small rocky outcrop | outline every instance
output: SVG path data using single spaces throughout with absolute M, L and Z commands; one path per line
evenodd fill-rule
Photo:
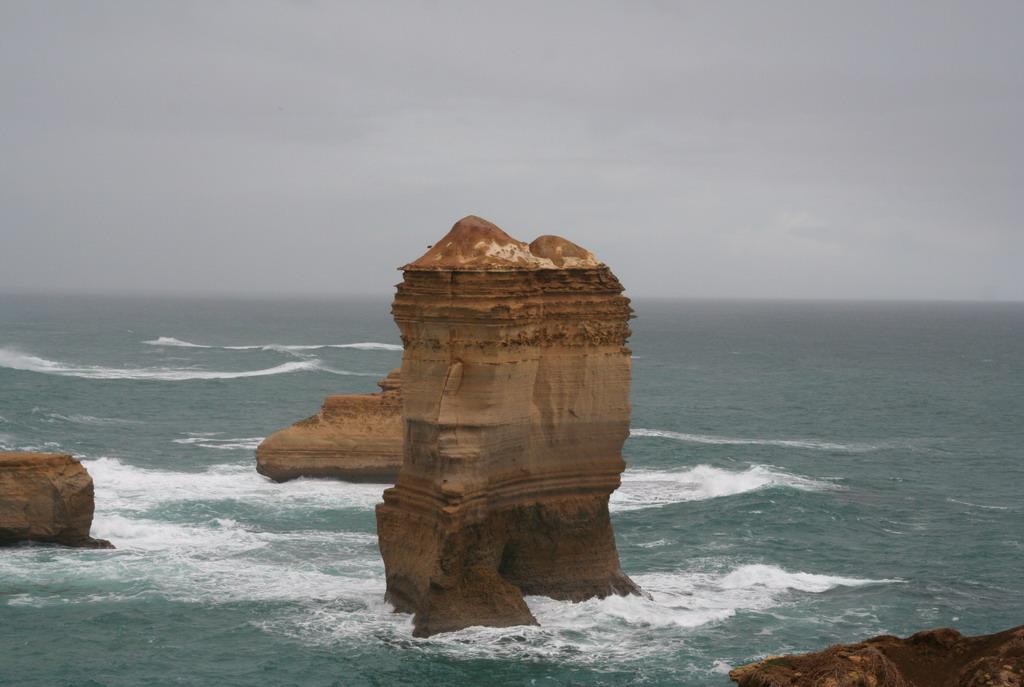
M 1010 630 L 991 635 L 967 637 L 952 629 L 944 628 L 924 631 L 904 639 L 889 635 L 879 636 L 857 644 L 833 646 L 819 653 L 770 657 L 760 662 L 734 669 L 728 676 L 743 687 L 1024 687 L 1024 625 Z
M 535 594 L 571 601 L 641 592 L 620 568 L 607 502 L 625 466 L 620 452 L 629 428 L 630 351 L 625 347 L 632 310 L 617 277 L 588 251 L 560 237 L 543 236 L 527 246 L 481 218 L 467 216 L 423 256 L 405 267 L 392 309 L 404 343 L 402 374 L 405 436 L 404 461 L 395 487 L 386 491 L 377 511 L 379 543 L 386 570 L 386 598 L 398 612 L 414 613 L 414 635 L 427 636 L 475 625 L 504 626 L 537 623 L 522 597 Z
M 28 541 L 87 548 L 114 548 L 110 541 L 89 537 L 94 511 L 94 489 L 92 479 L 80 462 L 70 455 L 15 452 L 0 452 L 0 547 Z
M 394 484 L 402 461 L 402 423 L 401 384 L 399 370 L 395 370 L 378 383 L 382 391 L 376 394 L 340 395 L 326 397 L 321 412 L 267 437 L 256 450 L 257 471 L 279 483 L 300 477 L 330 478 L 348 481 Z

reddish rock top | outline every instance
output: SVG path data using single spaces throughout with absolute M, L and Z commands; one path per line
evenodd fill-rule
M 591 252 L 570 241 L 558 236 L 550 235 L 542 235 L 529 244 L 529 250 L 535 257 L 545 260 L 549 260 L 556 268 L 571 267 L 595 267 L 601 264 Z
M 593 268 L 602 265 L 590 252 L 567 240 L 556 236 L 542 236 L 529 245 L 510 236 L 494 224 L 477 216 L 470 215 L 458 221 L 447 235 L 430 248 L 422 257 L 400 268 L 404 270 L 487 270 Z

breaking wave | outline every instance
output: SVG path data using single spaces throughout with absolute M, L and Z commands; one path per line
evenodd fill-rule
M 342 375 L 367 376 L 381 376 L 377 373 L 361 373 L 329 368 L 316 359 L 293 361 L 265 369 L 242 371 L 214 371 L 185 367 L 116 368 L 100 366 L 79 366 L 53 361 L 7 349 L 0 349 L 0 367 L 68 377 L 111 380 L 118 379 L 168 381 L 230 379 L 265 376 L 304 371 L 321 371 Z
M 828 483 L 789 473 L 770 466 L 754 465 L 743 471 L 732 471 L 705 465 L 698 465 L 688 470 L 680 471 L 655 471 L 627 470 L 622 476 L 622 484 L 611 496 L 610 503 L 612 510 L 625 511 L 662 506 L 674 503 L 704 500 L 774 487 L 790 488 L 806 491 L 819 491 L 834 487 Z
M 395 614 L 384 600 L 385 575 L 373 531 L 330 530 L 325 527 L 259 527 L 258 522 L 294 523 L 297 515 L 351 506 L 370 514 L 385 485 L 363 485 L 304 479 L 277 485 L 254 474 L 250 465 L 222 465 L 194 473 L 139 468 L 110 457 L 82 461 L 95 479 L 99 509 L 93 524 L 92 535 L 112 540 L 119 549 L 90 557 L 88 565 L 75 564 L 83 553 L 55 549 L 42 558 L 33 549 L 19 549 L 0 560 L 0 577 L 23 591 L 8 595 L 9 606 L 43 607 L 66 603 L 69 596 L 84 603 L 102 600 L 163 600 L 202 604 L 272 601 L 288 602 L 287 607 L 254 620 L 254 625 L 274 636 L 330 648 L 358 642 L 378 643 L 429 657 L 490 660 L 549 661 L 570 665 L 592 665 L 594 661 L 631 661 L 682 650 L 693 639 L 692 628 L 715 625 L 743 612 L 769 612 L 806 603 L 809 597 L 837 588 L 892 583 L 900 580 L 862 578 L 788 570 L 778 566 L 720 560 L 694 568 L 631 575 L 649 596 L 611 597 L 575 603 L 528 596 L 527 603 L 541 625 L 500 628 L 474 627 L 425 639 L 411 638 L 410 615 Z M 181 507 L 188 502 L 235 499 L 259 510 L 259 517 L 211 516 L 218 509 Z M 57 595 L 33 591 L 42 581 L 82 593 Z M 167 521 L 165 511 L 203 514 L 188 520 Z
M 211 348 L 211 346 L 196 344 L 176 339 L 172 337 L 160 337 L 157 339 L 142 342 L 145 344 L 161 346 L 176 347 L 201 348 Z
M 875 444 L 843 443 L 835 443 L 816 440 L 807 440 L 755 439 L 724 437 L 720 436 L 683 433 L 663 430 L 637 428 L 630 431 L 630 437 L 650 437 L 667 438 L 679 441 L 706 444 L 731 445 L 760 445 L 833 451 L 864 452 L 876 450 L 881 447 Z
M 256 473 L 249 461 L 235 465 L 220 465 L 201 472 L 186 472 L 151 469 L 132 466 L 114 458 L 102 457 L 94 460 L 86 459 L 82 461 L 95 481 L 96 501 L 122 513 L 145 511 L 173 502 L 219 501 L 226 500 L 251 503 L 274 512 L 298 507 L 345 508 L 372 511 L 388 484 L 353 484 L 331 480 L 299 479 L 278 484 Z
M 219 433 L 190 433 L 187 438 L 172 439 L 174 443 L 198 446 L 205 448 L 210 448 L 226 450 L 255 450 L 263 440 L 265 437 L 234 438 L 222 439 L 216 437 Z
M 540 625 L 497 628 L 476 626 L 422 640 L 409 640 L 409 616 L 386 613 L 390 609 L 365 602 L 344 608 L 319 605 L 288 617 L 263 622 L 261 626 L 275 634 L 283 634 L 306 642 L 331 646 L 369 635 L 430 655 L 450 656 L 459 658 L 504 659 L 585 663 L 599 660 L 629 660 L 662 654 L 691 640 L 685 630 L 726 620 L 741 611 L 761 611 L 801 601 L 801 595 L 822 593 L 843 586 L 851 587 L 899 582 L 788 571 L 772 565 L 755 564 L 708 572 L 679 571 L 631 576 L 650 596 L 609 597 L 576 603 L 541 597 L 527 597 L 528 604 Z M 652 630 L 666 630 L 670 632 L 652 636 Z
M 52 563 L 28 566 L 18 557 L 33 554 L 28 548 L 0 561 L 0 577 L 17 587 L 30 587 L 48 579 L 65 590 L 80 589 L 91 593 L 76 596 L 81 601 L 160 599 L 189 603 L 225 603 L 256 600 L 267 600 L 325 604 L 336 601 L 339 596 L 365 598 L 369 604 L 376 600 L 382 614 L 388 611 L 383 601 L 384 577 L 374 536 L 362 533 L 307 530 L 298 534 L 262 531 L 230 518 L 216 518 L 185 524 L 123 514 L 102 513 L 95 516 L 90 533 L 115 542 L 117 551 L 93 558 L 86 567 L 75 563 L 73 550 L 53 552 Z M 344 565 L 312 565 L 292 559 L 288 564 L 260 558 L 261 550 L 286 547 L 304 544 L 326 550 L 344 559 Z M 14 592 L 5 599 L 8 605 L 40 607 L 67 602 L 59 596 Z
M 258 350 L 293 351 L 313 350 L 328 348 L 345 348 L 361 350 L 403 351 L 402 345 L 377 342 L 362 342 L 343 344 L 315 344 L 301 345 L 267 344 L 221 346 L 213 346 L 188 342 L 171 337 L 159 337 L 158 339 L 141 342 L 149 345 L 175 347 L 202 348 L 218 348 L 226 350 Z
M 896 579 L 879 579 L 855 578 L 798 572 L 792 573 L 775 566 L 762 564 L 743 565 L 718 580 L 718 586 L 723 589 L 761 589 L 779 591 L 790 590 L 811 593 L 822 593 L 840 586 L 855 587 L 876 584 L 888 584 L 900 582 Z

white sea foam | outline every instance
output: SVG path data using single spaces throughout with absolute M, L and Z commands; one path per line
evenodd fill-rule
M 659 539 L 654 541 L 637 544 L 638 547 L 643 548 L 656 548 L 669 545 L 669 541 L 665 539 Z
M 135 551 L 158 551 L 176 549 L 181 550 L 202 548 L 218 551 L 220 555 L 235 554 L 254 549 L 265 547 L 267 542 L 256 533 L 248 531 L 231 520 L 217 519 L 203 525 L 184 525 L 167 521 L 150 519 L 124 515 L 101 513 L 95 516 L 91 531 L 94 536 L 116 541 L 120 550 Z
M 251 463 L 217 466 L 202 472 L 183 472 L 135 467 L 116 459 L 104 458 L 82 461 L 94 479 L 97 503 L 108 504 L 111 510 L 124 513 L 143 512 L 170 502 L 186 502 L 232 500 L 258 505 L 274 512 L 298 507 L 341 508 L 372 510 L 389 484 L 355 484 L 329 480 L 299 479 L 277 484 L 255 472 Z
M 297 480 L 278 485 L 254 473 L 251 463 L 219 466 L 195 473 L 140 468 L 112 458 L 82 460 L 95 482 L 97 510 L 90 530 L 93 536 L 111 540 L 118 549 L 103 552 L 31 547 L 15 549 L 0 559 L 0 577 L 13 588 L 63 590 L 5 596 L 6 604 L 39 606 L 101 599 L 154 598 L 209 604 L 251 600 L 274 600 L 324 604 L 347 598 L 358 605 L 370 598 L 383 607 L 384 572 L 373 532 L 303 529 L 301 513 L 351 508 L 371 512 L 387 485 L 353 484 L 322 480 Z M 231 511 L 235 508 L 212 502 L 232 500 L 244 505 L 243 512 L 258 511 L 254 518 L 193 515 Z M 266 531 L 256 523 L 278 523 L 283 517 L 296 524 L 292 529 Z
M 820 593 L 841 586 L 857 586 L 886 583 L 893 580 L 875 580 L 792 572 L 770 565 L 744 565 L 723 571 L 705 572 L 682 571 L 632 576 L 649 596 L 611 597 L 575 603 L 531 596 L 526 601 L 540 625 L 502 628 L 473 627 L 424 639 L 410 638 L 409 616 L 389 614 L 386 606 L 374 605 L 372 600 L 354 607 L 316 607 L 314 611 L 265 622 L 262 627 L 275 634 L 284 634 L 306 642 L 328 645 L 344 644 L 373 635 L 389 645 L 400 645 L 411 651 L 448 656 L 459 659 L 555 660 L 566 664 L 636 660 L 684 648 L 694 628 L 722 621 L 742 611 L 765 610 L 799 602 L 801 595 Z
M 630 437 L 652 437 L 673 439 L 678 441 L 707 444 L 728 445 L 759 445 L 832 451 L 857 452 L 864 452 L 877 450 L 880 446 L 872 444 L 850 443 L 836 443 L 805 439 L 792 440 L 774 439 L 754 439 L 725 437 L 713 435 L 692 434 L 653 429 L 635 428 L 630 431 Z
M 694 628 L 723 621 L 743 610 L 764 610 L 799 603 L 803 595 L 820 593 L 839 586 L 857 586 L 890 581 L 789 571 L 772 565 L 717 565 L 713 568 L 633 575 L 650 597 L 612 597 L 575 604 L 535 596 L 526 599 L 540 627 L 471 628 L 426 639 L 411 638 L 410 616 L 393 613 L 384 601 L 384 573 L 373 533 L 293 529 L 266 532 L 253 522 L 276 522 L 275 512 L 296 523 L 296 512 L 344 507 L 371 509 L 385 486 L 306 480 L 275 484 L 253 474 L 250 464 L 227 465 L 193 473 L 138 468 L 108 457 L 83 461 L 96 481 L 98 511 L 93 523 L 93 535 L 114 541 L 117 551 L 15 549 L 0 559 L 0 575 L 13 589 L 60 588 L 67 593 L 27 593 L 7 596 L 7 604 L 41 606 L 80 601 L 157 598 L 186 603 L 216 604 L 255 600 L 288 602 L 278 610 L 263 615 L 256 626 L 271 634 L 328 646 L 370 641 L 417 653 L 464 659 L 556 660 L 561 663 L 585 665 L 596 661 L 638 660 L 668 651 L 681 651 L 691 639 Z M 184 522 L 168 519 L 167 513 L 206 512 L 182 507 L 191 502 L 236 499 L 263 512 L 258 518 L 201 516 Z M 192 438 L 209 440 L 217 434 L 195 434 Z M 160 507 L 159 515 L 146 512 Z
M 292 532 L 266 532 L 230 518 L 215 518 L 199 523 L 185 524 L 145 518 L 132 514 L 127 515 L 104 512 L 95 516 L 91 531 L 92 535 L 116 541 L 119 551 L 176 551 L 184 555 L 201 555 L 205 557 L 224 558 L 284 542 L 300 542 L 321 547 L 335 546 L 365 549 L 366 554 L 375 553 L 376 537 L 372 534 L 357 532 L 334 532 L 305 530 Z M 358 565 L 369 565 L 368 561 Z
M 308 531 L 279 534 L 251 529 L 232 519 L 215 518 L 201 523 L 183 524 L 103 512 L 94 517 L 91 534 L 114 541 L 118 550 L 107 552 L 85 552 L 51 548 L 42 556 L 31 549 L 12 549 L 12 556 L 0 558 L 0 577 L 15 587 L 31 587 L 50 578 L 64 590 L 80 588 L 93 593 L 69 595 L 71 600 L 87 602 L 101 599 L 144 598 L 151 597 L 204 604 L 254 600 L 275 600 L 325 603 L 348 597 L 384 597 L 383 567 L 376 549 L 376 538 L 366 533 Z M 11 605 L 43 606 L 66 602 L 64 595 L 23 595 L 6 600 Z M 301 560 L 279 552 L 297 543 L 307 555 Z M 91 556 L 88 565 L 81 565 L 81 556 Z M 268 548 L 278 549 L 278 555 L 267 555 Z
M 726 662 L 720 659 L 716 659 L 713 663 L 709 672 L 716 674 L 726 675 L 733 670 L 733 666 Z
M 265 376 L 304 371 L 324 371 L 341 375 L 370 376 L 380 376 L 379 373 L 360 373 L 328 368 L 316 359 L 289 362 L 270 368 L 245 371 L 213 371 L 197 369 L 193 367 L 177 368 L 166 367 L 160 368 L 115 368 L 99 366 L 77 366 L 45 359 L 25 354 L 9 349 L 0 348 L 0 367 L 80 378 L 112 380 L 117 379 L 167 381 L 231 379 Z
M 781 487 L 809 491 L 823 490 L 832 487 L 828 483 L 789 473 L 770 466 L 754 465 L 743 471 L 734 471 L 703 465 L 698 465 L 688 470 L 678 471 L 662 471 L 628 470 L 622 475 L 622 485 L 611 496 L 610 505 L 613 510 L 623 511 L 662 506 L 667 504 L 710 499 L 773 487 Z
M 880 580 L 815 574 L 800 572 L 791 573 L 779 567 L 762 564 L 743 565 L 722 577 L 718 584 L 720 588 L 727 590 L 750 589 L 762 588 L 773 591 L 792 590 L 811 593 L 821 593 L 839 586 L 855 587 L 876 584 L 885 584 L 899 582 L 894 579 L 884 579 Z
M 586 622 L 588 614 L 596 617 L 589 622 L 600 622 L 600 616 L 611 616 L 634 626 L 665 627 L 694 627 L 725 619 L 742 610 L 760 610 L 777 606 L 784 602 L 783 596 L 789 592 L 822 593 L 841 586 L 860 586 L 892 583 L 898 580 L 876 580 L 787 571 L 773 565 L 754 564 L 739 566 L 727 572 L 681 572 L 641 574 L 632 577 L 650 597 L 623 597 L 613 596 L 570 605 L 538 597 L 530 599 L 530 605 L 543 625 L 557 624 L 572 608 L 582 611 L 575 620 Z

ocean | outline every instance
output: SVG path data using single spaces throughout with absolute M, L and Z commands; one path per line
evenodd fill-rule
M 384 486 L 303 479 L 278 485 L 255 473 L 253 451 L 264 436 L 317 412 L 327 394 L 376 392 L 375 382 L 401 362 L 400 342 L 385 293 L 379 298 L 326 300 L 222 300 L 0 295 L 0 450 L 71 453 L 82 460 L 96 482 L 94 536 L 112 540 L 117 550 L 76 550 L 35 544 L 0 550 L 0 684 L 22 687 L 508 685 L 729 685 L 728 669 L 774 654 L 811 651 L 884 633 L 904 636 L 930 627 L 951 626 L 966 634 L 987 634 L 1024 623 L 1024 304 L 636 300 L 633 337 L 632 432 L 624 447 L 627 469 L 610 505 L 623 569 L 651 595 L 578 603 L 528 598 L 540 627 L 472 628 L 423 640 L 411 637 L 411 622 L 384 603 L 384 573 L 376 543 L 374 510 Z

